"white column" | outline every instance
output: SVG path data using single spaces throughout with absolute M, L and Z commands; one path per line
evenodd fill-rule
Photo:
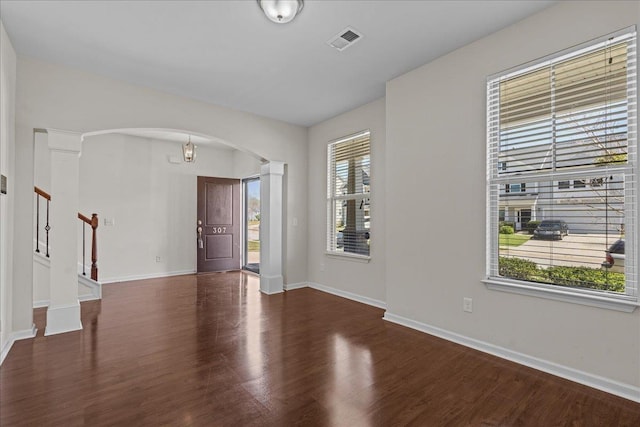
M 260 291 L 266 294 L 273 294 L 283 292 L 282 258 L 283 248 L 283 186 L 284 162 L 272 161 L 261 166 L 261 179 L 260 240 L 261 244 L 260 259 Z
M 51 160 L 51 175 L 50 232 L 49 236 L 51 257 L 50 266 L 50 304 L 47 311 L 47 321 L 45 335 L 57 334 L 82 329 L 78 296 L 77 253 L 77 237 L 79 197 L 79 159 L 81 148 L 81 135 L 77 133 L 47 129 Z

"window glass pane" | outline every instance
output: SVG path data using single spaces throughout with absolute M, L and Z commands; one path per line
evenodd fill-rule
M 331 176 L 333 180 L 333 195 L 337 196 L 351 194 L 360 194 L 369 192 L 370 160 L 370 148 L 369 137 L 367 133 L 366 137 L 361 137 L 346 141 L 330 145 L 330 160 L 332 165 Z
M 342 160 L 336 162 L 335 171 L 334 194 L 338 196 L 350 194 L 360 194 L 369 192 L 370 182 L 369 183 L 370 160 L 370 155 L 365 155 Z
M 346 252 L 363 255 L 369 255 L 370 235 L 370 206 L 368 197 L 364 197 L 351 200 L 339 200 L 334 202 L 336 242 L 335 240 L 335 250 L 341 252 Z
M 550 119 L 541 121 L 525 123 L 520 123 L 510 126 L 502 125 L 500 132 L 499 162 L 507 164 L 509 168 L 499 169 L 498 174 L 511 174 L 534 170 L 544 170 L 552 168 L 552 153 L 551 149 L 552 123 Z
M 501 277 L 558 286 L 589 289 L 637 297 L 636 232 L 636 123 L 629 118 L 636 118 L 636 60 L 635 31 L 601 38 L 598 42 L 540 60 L 539 65 L 508 72 L 489 80 L 487 86 L 488 185 L 487 198 L 491 214 L 487 232 L 490 250 L 487 266 L 489 278 Z
M 587 110 L 577 111 L 559 116 L 556 121 L 556 130 L 555 159 L 556 168 L 573 168 L 581 166 L 602 165 L 626 162 L 627 144 L 627 115 L 626 102 L 621 102 L 611 105 L 604 105 Z
M 499 236 L 499 275 L 508 278 L 565 286 L 602 290 L 619 293 L 625 293 L 624 255 L 610 255 L 607 251 L 617 242 L 622 241 L 624 246 L 625 232 L 624 177 L 620 175 L 588 178 L 603 182 L 599 187 L 587 186 L 558 190 L 559 182 L 527 182 L 527 188 L 536 188 L 536 196 L 515 199 L 508 194 L 500 194 L 498 217 L 501 222 L 514 224 L 515 234 L 506 234 L 503 228 L 495 231 Z M 603 265 L 612 261 L 613 265 Z
M 259 273 L 260 255 L 260 182 L 259 178 L 243 180 L 245 195 L 244 217 L 245 221 L 244 228 L 244 264 L 243 268 L 254 272 Z
M 328 224 L 327 247 L 329 251 L 350 253 L 369 256 L 370 198 L 370 132 L 364 132 L 352 138 L 329 144 L 328 149 L 329 172 L 328 189 Z

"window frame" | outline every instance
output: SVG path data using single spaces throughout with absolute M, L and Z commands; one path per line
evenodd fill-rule
M 362 200 L 367 199 L 369 207 L 369 223 L 371 227 L 372 202 L 371 191 L 371 181 L 369 181 L 368 190 L 366 192 L 343 195 L 335 193 L 336 185 L 332 180 L 333 168 L 335 165 L 335 161 L 331 156 L 331 147 L 336 145 L 367 136 L 369 147 L 369 175 L 371 180 L 372 158 L 372 133 L 369 129 L 365 129 L 358 132 L 330 141 L 327 145 L 327 157 L 326 161 L 327 171 L 327 217 L 326 224 L 327 228 L 326 236 L 325 255 L 342 259 L 368 263 L 371 259 L 371 248 L 373 244 L 369 238 L 369 255 L 333 250 L 333 243 L 337 242 L 336 221 L 336 214 L 335 210 L 336 202 L 342 202 L 350 200 Z
M 637 98 L 637 77 L 635 67 L 626 73 L 636 78 L 627 77 L 627 130 L 628 162 L 623 165 L 615 165 L 610 168 L 624 175 L 626 184 L 624 192 L 626 239 L 627 253 L 625 267 L 625 275 L 626 285 L 624 294 L 614 294 L 582 288 L 577 288 L 520 280 L 499 276 L 497 267 L 500 254 L 496 228 L 500 209 L 501 188 L 508 188 L 510 183 L 521 182 L 521 177 L 514 176 L 500 177 L 499 172 L 503 167 L 503 162 L 496 153 L 496 144 L 500 145 L 499 117 L 499 102 L 490 96 L 495 93 L 495 88 L 503 79 L 515 77 L 530 72 L 544 69 L 562 58 L 577 57 L 612 39 L 626 36 L 632 48 L 632 57 L 636 57 L 637 35 L 635 25 L 616 32 L 511 69 L 487 77 L 487 139 L 486 224 L 486 275 L 482 281 L 489 289 L 627 312 L 632 312 L 640 305 L 638 295 L 638 266 L 636 261 L 638 244 L 638 200 L 637 196 L 638 177 L 635 171 L 638 166 L 637 154 L 638 150 L 637 125 L 638 121 Z M 558 184 L 562 181 L 575 185 L 575 180 L 584 179 L 585 188 L 591 181 L 577 176 L 577 172 L 554 172 L 537 171 L 524 173 L 531 181 L 556 180 Z

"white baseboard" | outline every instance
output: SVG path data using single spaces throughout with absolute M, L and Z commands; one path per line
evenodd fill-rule
M 102 298 L 102 288 L 101 283 L 86 277 L 79 273 L 78 278 L 78 283 L 88 288 L 89 288 L 89 293 L 82 294 L 77 297 L 80 302 L 98 300 Z M 33 304 L 33 308 L 37 308 L 48 307 L 51 301 L 47 299 L 42 300 L 34 300 Z
M 382 301 L 359 295 L 338 289 L 316 283 L 312 282 L 308 282 L 308 287 L 325 292 L 338 296 L 352 300 L 369 305 L 379 308 L 386 309 L 386 303 Z
M 99 300 L 102 298 L 96 296 L 92 294 L 86 294 L 82 295 L 79 295 L 78 298 L 79 302 L 83 302 L 90 301 Z M 50 303 L 50 300 L 38 300 L 33 302 L 33 308 L 39 308 L 48 307 Z
M 62 306 L 49 306 L 47 313 L 46 327 L 44 335 L 47 336 L 80 330 L 82 330 L 80 307 L 79 301 L 79 303 Z
M 265 294 L 270 295 L 281 293 L 284 291 L 283 279 L 282 275 L 269 276 L 262 274 L 260 276 L 260 291 Z
M 81 302 L 91 301 L 100 300 L 101 298 L 101 296 L 97 296 L 93 294 L 85 294 L 83 295 L 79 295 L 78 299 L 80 303 Z
M 0 366 L 2 364 L 8 354 L 14 343 L 16 341 L 35 337 L 37 333 L 37 329 L 34 323 L 31 329 L 24 330 L 11 333 L 7 341 L 2 348 L 0 355 Z
M 304 288 L 308 287 L 308 284 L 305 282 L 299 282 L 301 283 L 297 283 L 285 284 L 283 287 L 285 291 L 289 291 L 291 290 Z
M 84 301 L 97 300 L 102 298 L 102 287 L 101 283 L 83 275 L 80 272 L 78 275 L 78 283 L 88 289 L 90 293 L 79 295 L 79 301 Z
M 554 375 L 631 400 L 640 403 L 640 387 L 620 382 L 541 359 L 468 337 L 391 313 L 386 312 L 382 319 L 407 327 L 468 347 L 523 365 Z
M 126 276 L 114 277 L 99 280 L 101 284 L 106 284 L 129 281 L 141 280 L 157 278 L 177 276 L 182 275 L 194 274 L 198 271 L 194 270 L 179 270 L 181 271 L 163 272 L 153 273 L 147 274 Z

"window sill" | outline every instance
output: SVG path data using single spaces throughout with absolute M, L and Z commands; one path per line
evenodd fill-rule
M 369 263 L 372 257 L 363 255 L 353 254 L 346 252 L 334 252 L 326 251 L 325 255 L 331 258 L 341 259 L 345 260 L 358 262 L 365 263 Z
M 617 296 L 613 295 L 605 295 L 585 290 L 580 290 L 576 289 L 572 290 L 557 288 L 552 285 L 533 285 L 515 280 L 485 279 L 481 281 L 486 285 L 488 289 L 519 294 L 589 306 L 618 311 L 631 313 L 640 305 L 636 299 L 632 297 L 624 295 Z

